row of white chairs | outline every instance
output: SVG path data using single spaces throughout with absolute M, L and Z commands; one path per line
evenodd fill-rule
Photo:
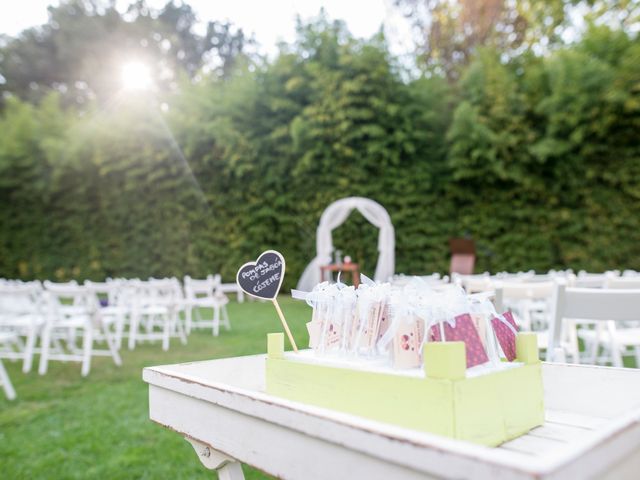
M 550 342 L 556 302 L 556 287 L 561 284 L 570 289 L 587 289 L 586 294 L 593 290 L 596 298 L 604 298 L 602 292 L 640 290 L 640 273 L 633 270 L 619 271 L 615 270 L 599 273 L 580 271 L 576 274 L 571 270 L 551 270 L 542 274 L 532 271 L 512 273 L 504 272 L 493 274 L 464 275 L 452 274 L 451 283 L 462 287 L 469 293 L 494 291 L 497 311 L 512 310 L 523 330 L 532 330 L 538 333 L 539 346 L 545 356 Z M 607 322 L 598 322 L 589 318 L 568 318 L 562 322 L 561 334 L 553 348 L 562 348 L 565 357 L 575 363 L 608 364 L 621 367 L 625 356 L 634 356 L 637 364 L 640 368 L 640 310 L 630 313 L 634 321 L 615 322 L 616 310 Z M 439 289 L 448 287 L 447 278 L 434 275 L 418 277 L 432 288 Z M 397 275 L 390 280 L 395 284 L 402 285 L 417 277 Z M 581 340 L 584 346 L 583 352 L 579 347 Z
M 438 286 L 445 285 L 449 283 L 449 277 L 445 275 L 441 277 L 440 273 L 433 273 L 429 275 L 418 276 L 402 274 L 396 274 L 390 277 L 388 281 L 393 285 L 399 287 L 404 287 L 416 278 L 425 284 L 433 288 Z
M 110 356 L 116 365 L 121 365 L 120 348 L 125 337 L 129 349 L 134 349 L 137 343 L 161 341 L 163 350 L 168 350 L 171 338 L 176 338 L 184 344 L 190 331 L 197 328 L 210 328 L 216 337 L 221 326 L 231 329 L 226 306 L 229 300 L 223 291 L 219 275 L 201 280 L 185 277 L 183 286 L 176 278 L 140 280 L 110 279 L 104 282 L 86 281 L 82 286 L 74 281 L 64 283 L 42 282 L 27 282 L 0 280 L 0 358 L 22 360 L 25 374 L 32 369 L 34 354 L 40 354 L 38 372 L 45 375 L 50 361 L 77 361 L 82 363 L 81 374 L 85 376 L 89 374 L 92 356 Z M 0 363 L 0 382 L 8 397 L 16 396 L 5 370 Z M 211 318 L 203 318 L 205 310 L 211 310 Z
M 623 282 L 634 282 L 631 279 L 640 277 L 640 272 L 633 270 L 626 270 L 622 272 L 618 270 L 612 270 L 601 273 L 592 273 L 582 270 L 576 274 L 570 269 L 568 270 L 551 270 L 542 274 L 531 271 L 513 273 L 501 272 L 493 275 L 488 272 L 471 275 L 462 275 L 454 273 L 451 276 L 451 282 L 463 287 L 469 292 L 473 293 L 493 290 L 495 282 L 525 282 L 529 283 L 553 281 L 563 279 L 571 286 L 586 288 L 604 288 L 606 284 L 619 279 Z
M 554 323 L 562 325 L 560 338 L 556 339 L 553 348 L 562 347 L 566 357 L 575 363 L 610 364 L 620 367 L 624 364 L 623 357 L 630 355 L 635 357 L 636 365 L 640 367 L 640 309 L 626 312 L 613 308 L 610 317 L 592 318 L 588 315 L 581 317 L 564 316 L 564 321 L 557 317 L 560 287 L 570 292 L 578 289 L 583 296 L 590 294 L 595 298 L 605 301 L 623 291 L 632 296 L 634 291 L 640 297 L 640 275 L 616 275 L 614 271 L 603 274 L 584 274 L 559 276 L 541 281 L 535 278 L 502 280 L 493 280 L 489 287 L 496 292 L 495 304 L 498 310 L 511 310 L 518 317 L 523 329 L 538 331 L 539 347 L 547 351 L 552 338 Z M 614 321 L 622 315 L 628 317 L 632 320 Z M 584 345 L 584 353 L 579 350 L 580 339 Z M 607 320 L 602 323 L 596 320 Z
M 532 330 L 538 332 L 538 342 L 543 355 L 547 355 L 546 351 L 552 338 L 553 326 L 552 320 L 562 325 L 560 337 L 554 343 L 553 349 L 562 348 L 564 358 L 568 358 L 575 363 L 606 364 L 622 367 L 624 356 L 635 356 L 636 364 L 640 368 L 640 309 L 626 313 L 613 309 L 609 321 L 601 322 L 587 316 L 583 318 L 568 318 L 563 321 L 555 317 L 558 285 L 564 285 L 571 293 L 575 289 L 581 289 L 583 295 L 593 292 L 595 298 L 607 300 L 609 291 L 614 298 L 622 289 L 626 292 L 640 291 L 640 272 L 633 270 L 620 271 L 616 270 L 599 273 L 580 271 L 576 274 L 571 270 L 551 270 L 543 274 L 532 271 L 512 273 L 502 272 L 493 275 L 487 272 L 479 275 L 466 275 L 452 274 L 450 284 L 448 277 L 441 277 L 438 273 L 422 276 L 395 275 L 388 280 L 394 285 L 403 286 L 418 278 L 432 289 L 447 289 L 452 284 L 463 287 L 468 293 L 494 292 L 497 311 L 512 310 L 523 330 Z M 614 322 L 620 315 L 630 317 L 633 321 Z M 580 340 L 584 345 L 584 351 L 580 351 Z

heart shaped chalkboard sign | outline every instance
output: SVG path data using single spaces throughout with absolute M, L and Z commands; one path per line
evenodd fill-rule
M 259 298 L 272 300 L 276 298 L 280 289 L 284 277 L 285 267 L 285 261 L 283 256 L 279 252 L 272 250 L 267 250 L 261 254 L 255 262 L 249 262 L 244 264 L 237 272 L 236 280 L 241 289 L 249 295 Z

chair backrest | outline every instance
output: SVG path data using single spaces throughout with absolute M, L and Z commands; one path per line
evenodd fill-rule
M 434 285 L 438 285 L 449 282 L 449 276 L 443 276 L 439 273 L 433 273 L 429 275 L 414 276 L 414 275 L 397 274 L 390 277 L 389 282 L 396 286 L 404 286 L 408 284 L 413 280 L 417 278 L 418 279 L 430 286 Z
M 222 293 L 221 288 L 223 284 L 222 283 L 222 278 L 220 273 L 214 275 L 210 274 L 206 277 L 213 282 L 213 287 L 214 295 L 221 295 Z
M 554 270 L 549 270 L 547 273 L 535 274 L 525 279 L 528 282 L 546 282 L 560 280 L 564 279 L 566 280 L 570 278 L 575 276 L 571 270 L 561 271 L 563 270 L 558 271 Z
M 611 289 L 640 289 L 640 276 L 628 276 L 626 277 L 610 277 L 605 281 L 604 288 Z
M 452 275 L 452 282 L 457 285 L 463 287 L 467 293 L 475 293 L 493 290 L 493 283 L 489 273 L 485 272 L 484 274 L 474 275 Z
M 101 300 L 107 300 L 107 305 L 115 305 L 118 301 L 119 296 L 122 288 L 122 281 L 112 280 L 105 282 L 96 282 L 85 280 L 84 287 L 89 290 Z
M 535 276 L 535 271 L 531 270 L 526 272 L 522 271 L 516 272 L 517 273 L 502 271 L 504 272 L 498 272 L 490 277 L 494 280 L 517 281 L 527 281 Z
M 135 283 L 140 280 L 132 280 L 118 279 L 118 290 L 116 299 L 114 304 L 121 306 L 132 309 L 135 302 L 136 294 L 137 296 L 138 290 Z
M 185 296 L 187 299 L 204 298 L 212 298 L 219 282 L 216 282 L 216 278 L 210 275 L 205 279 L 194 279 L 189 276 L 184 276 L 184 284 Z
M 89 288 L 79 285 L 75 281 L 62 283 L 56 283 L 45 280 L 44 287 L 52 306 L 63 308 L 70 306 L 79 307 L 83 307 L 89 310 L 94 310 L 97 306 L 97 298 Z
M 84 286 L 96 292 L 101 293 L 107 293 L 111 290 L 117 287 L 117 281 L 102 282 L 98 282 L 87 280 L 84 281 Z
M 603 288 L 607 280 L 614 276 L 619 276 L 619 272 L 615 271 L 609 271 L 602 273 L 589 273 L 583 270 L 582 270 L 574 277 L 572 281 L 574 286 L 578 288 Z
M 77 281 L 76 280 L 72 280 L 67 282 L 52 282 L 48 280 L 44 280 L 43 284 L 47 289 L 47 286 L 51 286 L 54 288 L 60 288 L 60 289 L 68 287 L 72 288 L 74 287 L 78 287 L 79 285 Z
M 547 360 L 552 361 L 555 354 L 555 349 L 560 346 L 560 342 L 562 331 L 562 323 L 564 319 L 575 319 L 593 321 L 632 321 L 640 319 L 640 289 L 627 289 L 569 288 L 560 281 L 555 288 L 552 304 L 553 309 L 550 321 L 550 327 L 549 342 L 547 352 Z
M 0 284 L 0 315 L 16 315 L 39 313 L 43 305 L 43 290 L 40 282 L 4 283 Z
M 495 283 L 495 302 L 496 310 L 503 311 L 506 309 L 505 304 L 510 301 L 529 300 L 549 300 L 553 295 L 555 283 L 554 281 L 539 282 L 535 281 L 530 282 L 520 281 L 512 281 L 508 282 L 504 281 Z
M 169 306 L 177 304 L 184 298 L 179 281 L 175 278 L 171 278 L 157 279 L 151 278 L 147 281 L 142 281 L 138 280 L 133 282 L 136 288 L 136 293 L 135 302 L 138 306 L 147 305 L 160 305 Z

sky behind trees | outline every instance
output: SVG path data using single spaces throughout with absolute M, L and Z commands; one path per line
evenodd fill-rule
M 253 33 L 262 50 L 268 54 L 275 54 L 277 50 L 277 42 L 282 40 L 291 43 L 295 37 L 295 18 L 298 14 L 304 19 L 317 15 L 321 8 L 325 9 L 329 17 L 343 19 L 347 24 L 350 31 L 357 37 L 369 37 L 377 32 L 382 25 L 391 44 L 391 51 L 396 54 L 405 54 L 413 49 L 410 24 L 393 5 L 391 0 L 272 0 L 268 1 L 250 0 L 219 1 L 203 0 L 192 0 L 188 2 L 198 14 L 201 26 L 209 20 L 229 21 L 249 35 Z M 25 28 L 47 22 L 47 6 L 60 4 L 58 0 L 25 0 L 12 3 L 10 7 L 5 7 L 0 18 L 0 34 L 16 35 Z M 147 4 L 154 8 L 162 8 L 168 0 L 148 0 Z M 124 11 L 130 2 L 120 0 L 116 2 L 119 10 Z

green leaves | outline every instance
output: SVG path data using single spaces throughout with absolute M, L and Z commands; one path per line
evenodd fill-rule
M 636 230 L 640 224 L 628 209 L 634 205 L 639 184 L 640 150 L 631 133 L 640 118 L 637 111 L 629 115 L 622 113 L 628 99 L 634 97 L 633 86 L 640 78 L 640 72 L 626 60 L 637 57 L 637 45 L 626 34 L 599 27 L 589 29 L 582 41 L 573 47 L 560 50 L 543 59 L 524 57 L 516 62 L 504 64 L 490 51 L 480 52 L 461 83 L 461 94 L 464 99 L 457 107 L 448 133 L 450 166 L 455 187 L 451 191 L 457 198 L 471 204 L 477 213 L 469 216 L 468 227 L 475 237 L 494 246 L 493 269 L 569 267 L 590 269 L 625 268 L 636 262 L 639 253 Z M 495 234 L 510 239 L 507 243 L 490 236 L 493 226 Z M 486 208 L 492 209 L 492 218 L 482 218 Z M 616 194 L 614 185 L 623 186 Z

